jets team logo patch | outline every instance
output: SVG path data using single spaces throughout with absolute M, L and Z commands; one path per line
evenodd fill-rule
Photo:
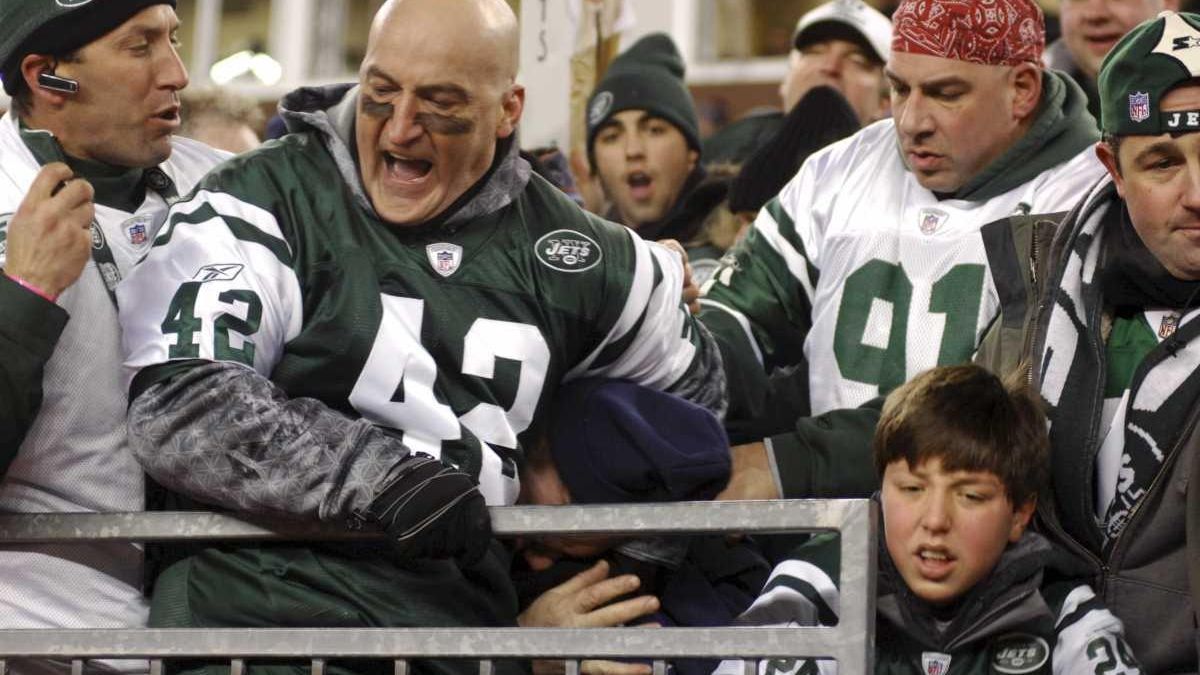
M 922 652 L 922 672 L 926 675 L 945 675 L 949 672 L 949 667 L 952 657 L 948 654 L 936 652 Z
M 554 270 L 571 273 L 583 272 L 596 266 L 602 260 L 602 252 L 598 244 L 586 235 L 570 230 L 558 230 L 542 236 L 534 245 L 535 256 L 541 263 Z
M 210 264 L 200 268 L 192 279 L 202 282 L 217 281 L 231 281 L 237 278 L 245 266 L 241 264 Z
M 426 247 L 428 259 L 434 271 L 443 277 L 449 277 L 458 269 L 461 263 L 463 254 L 463 248 L 457 244 L 447 243 L 434 243 Z
M 1000 673 L 1013 674 L 1033 673 L 1043 666 L 1050 657 L 1050 649 L 1047 642 L 1042 637 L 1020 633 L 1016 633 L 1001 637 L 994 644 L 994 649 L 992 661 L 994 669 Z
M 13 213 L 8 213 L 4 214 L 0 214 L 0 260 L 4 259 L 6 255 L 7 228 L 12 217 Z
M 603 91 L 596 95 L 588 112 L 588 120 L 589 126 L 595 126 L 605 119 L 613 104 L 614 98 L 611 92 L 607 91 Z
M 1129 94 L 1129 118 L 1135 123 L 1145 122 L 1150 116 L 1150 109 L 1149 94 L 1146 92 L 1134 92 Z
M 104 235 L 97 223 L 93 221 L 90 228 L 92 247 L 96 250 L 103 249 L 106 245 L 106 240 Z

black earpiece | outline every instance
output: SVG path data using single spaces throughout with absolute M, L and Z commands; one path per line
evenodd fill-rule
M 37 79 L 38 84 L 41 88 L 65 94 L 74 94 L 78 92 L 79 88 L 79 83 L 75 80 L 59 76 L 49 72 L 43 72 L 38 74 Z

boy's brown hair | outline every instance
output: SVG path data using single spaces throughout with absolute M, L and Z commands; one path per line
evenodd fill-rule
M 936 368 L 922 373 L 895 390 L 887 397 L 873 443 L 873 459 L 879 477 L 893 461 L 906 460 L 911 468 L 936 457 L 947 471 L 985 471 L 995 474 L 1001 481 L 1015 509 L 1037 496 L 1049 478 L 1049 442 L 1046 419 L 1039 399 L 1017 372 L 1005 382 L 984 368 L 973 364 Z

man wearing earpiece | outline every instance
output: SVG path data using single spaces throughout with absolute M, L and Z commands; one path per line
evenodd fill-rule
M 179 92 L 189 80 L 176 49 L 177 20 L 173 0 L 0 0 L 0 76 L 13 104 L 0 123 L 0 348 L 0 513 L 141 511 L 144 501 L 142 472 L 126 446 L 124 391 L 119 383 L 120 350 L 114 287 L 151 243 L 170 203 L 225 156 L 200 144 L 171 137 L 179 124 Z M 142 552 L 130 544 L 94 544 L 83 546 L 0 546 L 0 628 L 115 628 L 144 624 L 147 609 L 141 592 Z M 15 663 L 20 675 L 48 671 L 32 663 Z M 143 662 L 109 664 L 124 671 L 144 668 Z

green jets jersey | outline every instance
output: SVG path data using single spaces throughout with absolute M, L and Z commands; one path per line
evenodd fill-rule
M 306 397 L 399 434 L 408 449 L 442 457 L 477 477 L 489 504 L 512 504 L 517 494 L 515 457 L 561 381 L 584 376 L 624 378 L 712 405 L 723 386 L 715 351 L 681 303 L 682 267 L 677 255 L 622 228 L 585 213 L 536 175 L 503 206 L 464 221 L 408 228 L 382 223 L 350 179 L 336 180 L 340 168 L 318 133 L 296 134 L 231 162 L 209 176 L 192 196 L 174 207 L 167 226 L 120 295 L 129 378 L 142 369 L 171 361 L 198 360 L 236 362 L 274 381 L 291 399 Z

